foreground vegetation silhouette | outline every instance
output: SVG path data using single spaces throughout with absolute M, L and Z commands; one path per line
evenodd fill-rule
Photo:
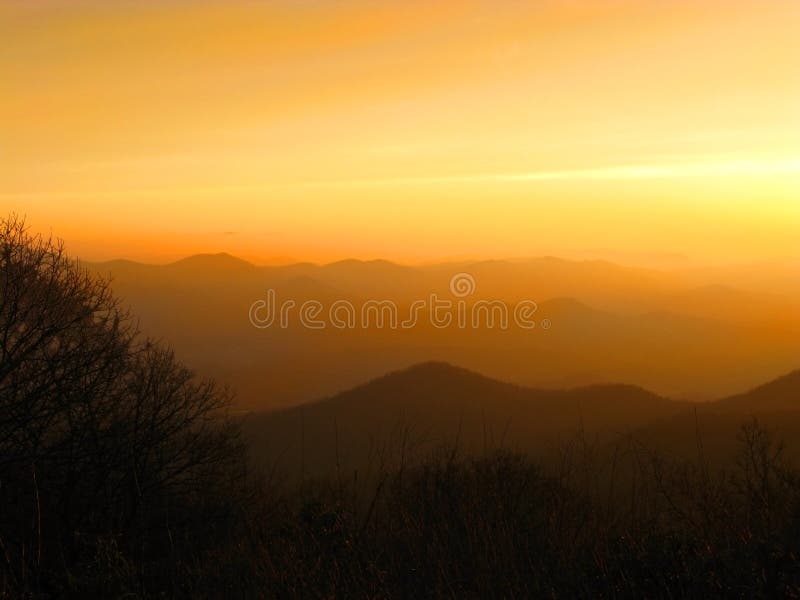
M 148 565 L 157 565 L 197 533 L 203 543 L 212 543 L 213 525 L 227 527 L 235 481 L 242 476 L 242 449 L 234 428 L 222 417 L 229 395 L 210 381 L 199 381 L 164 348 L 137 335 L 135 323 L 114 298 L 107 282 L 93 277 L 67 258 L 61 244 L 29 235 L 22 220 L 11 218 L 0 223 L 0 289 L 0 528 L 0 550 L 2 558 L 2 590 L 65 593 L 70 590 L 92 591 L 96 578 L 110 574 L 100 572 L 102 556 L 136 557 L 138 577 L 147 577 Z
M 723 466 L 709 464 L 699 435 L 696 457 L 690 461 L 660 456 L 630 438 L 599 449 L 583 434 L 561 448 L 559 460 L 544 467 L 534 456 L 489 448 L 467 455 L 452 446 L 413 456 L 401 446 L 380 455 L 369 472 L 337 471 L 328 478 L 285 482 L 280 472 L 253 472 L 235 420 L 225 414 L 231 396 L 212 382 L 197 378 L 162 345 L 137 335 L 135 320 L 121 308 L 108 285 L 68 259 L 59 243 L 29 235 L 22 221 L 11 217 L 0 226 L 0 597 L 563 597 L 799 596 L 800 588 L 800 475 L 768 432 L 753 420 L 740 429 L 737 459 Z

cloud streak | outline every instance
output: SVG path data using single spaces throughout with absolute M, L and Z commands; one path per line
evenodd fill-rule
M 415 186 L 419 185 L 531 183 L 553 181 L 601 181 L 650 179 L 719 178 L 782 175 L 800 175 L 800 157 L 782 159 L 750 160 L 698 163 L 633 164 L 589 168 L 519 172 L 463 174 L 428 176 L 409 176 L 309 181 L 280 181 L 241 185 L 216 185 L 157 187 L 103 191 L 27 192 L 0 193 L 0 198 L 11 199 L 66 198 L 100 198 L 106 196 L 151 196 L 175 193 L 187 194 L 232 193 L 248 193 L 273 190 L 277 188 L 327 188 Z

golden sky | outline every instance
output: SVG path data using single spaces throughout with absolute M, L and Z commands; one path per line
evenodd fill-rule
M 161 262 L 195 252 L 226 251 L 256 259 L 283 256 L 321 261 L 346 257 L 418 260 L 444 256 L 522 256 L 596 248 L 633 252 L 676 251 L 701 260 L 751 260 L 800 255 L 800 3 L 795 0 L 515 0 L 483 2 L 346 0 L 166 1 L 0 0 L 0 211 L 26 214 L 32 226 L 65 237 L 72 251 L 92 260 L 121 256 Z

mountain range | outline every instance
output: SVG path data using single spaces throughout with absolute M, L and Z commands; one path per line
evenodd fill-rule
M 598 260 L 566 260 L 554 257 L 445 263 L 411 266 L 382 261 L 346 260 L 324 265 L 305 263 L 261 267 L 227 254 L 195 255 L 168 265 L 151 265 L 122 260 L 85 265 L 94 272 L 113 278 L 114 292 L 130 305 L 144 333 L 169 342 L 184 361 L 202 371 L 236 387 L 238 408 L 257 411 L 302 403 L 348 389 L 366 380 L 425 361 L 444 361 L 523 385 L 552 388 L 623 380 L 671 397 L 701 400 L 731 394 L 794 368 L 800 347 L 800 270 L 789 264 L 719 268 L 659 270 L 625 266 Z M 392 300 L 402 315 L 414 301 L 436 296 L 451 299 L 450 280 L 456 274 L 469 273 L 476 285 L 467 301 L 500 300 L 511 306 L 523 299 L 537 302 L 536 321 L 552 323 L 550 330 L 434 328 L 423 323 L 407 331 L 373 328 L 306 330 L 294 320 L 288 328 L 255 329 L 248 319 L 249 307 L 274 289 L 278 300 L 317 301 L 327 308 L 340 299 L 358 306 L 368 300 Z
M 336 471 L 363 470 L 415 457 L 443 446 L 457 446 L 461 453 L 478 454 L 502 447 L 550 459 L 579 435 L 599 449 L 624 440 L 637 442 L 643 449 L 669 451 L 672 457 L 695 457 L 700 442 L 709 458 L 718 461 L 732 460 L 741 426 L 756 418 L 792 444 L 800 431 L 800 369 L 748 392 L 700 404 L 668 399 L 635 386 L 619 384 L 593 385 L 564 390 L 535 389 L 502 382 L 445 363 L 427 362 L 389 374 L 323 400 L 288 409 L 247 415 L 242 422 L 254 458 L 260 463 L 296 474 L 330 475 Z M 795 457 L 800 458 L 800 447 L 790 446 Z

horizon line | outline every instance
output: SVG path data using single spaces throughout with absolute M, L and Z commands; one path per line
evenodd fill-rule
M 270 263 L 251 260 L 226 251 L 218 252 L 200 252 L 186 255 L 176 259 L 163 262 L 152 262 L 121 257 L 99 260 L 93 260 L 75 256 L 75 261 L 97 266 L 117 262 L 126 262 L 144 266 L 162 267 L 173 266 L 188 260 L 199 258 L 228 258 L 255 268 L 278 268 L 304 265 L 318 267 L 325 267 L 345 263 L 383 263 L 397 267 L 420 268 L 454 265 L 472 265 L 495 262 L 517 264 L 546 259 L 577 263 L 603 263 L 628 268 L 667 271 L 683 268 L 706 268 L 724 266 L 754 266 L 786 262 L 797 262 L 800 258 L 787 256 L 778 256 L 766 259 L 720 263 L 708 262 L 699 262 L 689 257 L 684 257 L 687 263 L 683 266 L 660 267 L 656 266 L 644 266 L 643 262 L 633 263 L 625 262 L 599 257 L 573 257 L 551 253 L 546 253 L 524 256 L 456 258 L 441 258 L 427 259 L 418 262 L 397 260 L 382 258 L 360 258 L 350 257 L 327 261 L 303 260 Z

